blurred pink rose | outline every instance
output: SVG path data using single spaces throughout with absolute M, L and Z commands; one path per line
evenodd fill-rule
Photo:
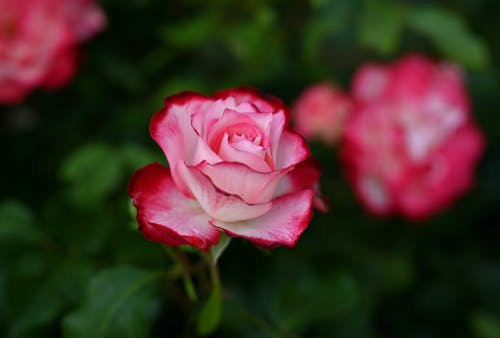
M 89 38 L 103 27 L 105 23 L 104 13 L 96 5 L 93 0 L 0 0 L 0 103 L 12 104 L 21 101 L 30 91 L 39 86 L 47 88 L 56 88 L 65 84 L 71 79 L 76 67 L 78 53 L 77 50 L 78 44 Z
M 401 213 L 412 219 L 423 219 L 450 205 L 456 198 L 470 188 L 474 180 L 474 171 L 484 147 L 484 137 L 473 123 L 470 113 L 469 102 L 460 69 L 455 65 L 448 63 L 436 63 L 422 56 L 410 55 L 390 65 L 365 65 L 355 74 L 352 88 L 355 105 L 353 116 L 347 123 L 341 149 L 341 154 L 349 177 L 359 197 L 365 206 L 375 214 Z
M 306 89 L 298 98 L 292 108 L 294 115 L 294 127 L 299 133 L 308 139 L 318 139 L 331 146 L 335 145 L 341 135 L 346 120 L 352 108 L 351 99 L 332 84 L 328 82 L 323 82 L 314 85 Z
M 155 163 L 141 169 L 130 178 L 129 193 L 137 210 L 137 219 L 142 233 L 147 239 L 171 245 L 187 244 L 206 250 L 218 242 L 222 230 L 230 236 L 245 238 L 260 246 L 271 247 L 282 245 L 293 247 L 309 223 L 312 215 L 311 206 L 316 201 L 319 208 L 325 207 L 315 195 L 318 191 L 319 170 L 309 159 L 309 150 L 302 138 L 287 127 L 287 109 L 280 100 L 270 96 L 265 96 L 250 88 L 238 88 L 220 92 L 211 97 L 191 92 L 185 92 L 165 98 L 165 107 L 154 115 L 150 124 L 150 133 L 166 155 L 170 169 Z

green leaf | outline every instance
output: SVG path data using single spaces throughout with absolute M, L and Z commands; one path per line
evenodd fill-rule
M 332 0 L 310 0 L 311 8 L 312 6 L 313 10 L 320 10 L 322 9 L 332 2 Z
M 195 302 L 198 298 L 196 290 L 191 277 L 187 275 L 183 277 L 183 282 L 185 291 L 191 301 Z
M 200 249 L 197 248 L 190 245 L 181 245 L 177 248 L 184 252 L 186 252 L 192 254 L 198 254 L 200 253 Z
M 120 155 L 122 157 L 123 161 L 128 168 L 134 171 L 146 165 L 156 161 L 157 159 L 153 153 L 148 149 L 139 145 L 133 144 L 126 144 L 119 149 Z
M 431 39 L 437 49 L 447 57 L 452 59 L 457 62 L 473 68 L 481 68 L 487 65 L 488 61 L 488 50 L 483 40 L 468 30 L 464 21 L 454 13 L 442 8 L 433 6 L 412 9 L 409 18 L 409 24 L 411 28 Z
M 279 308 L 283 318 L 280 319 L 280 326 L 289 330 L 300 330 L 310 325 L 318 323 L 327 318 L 333 319 L 342 316 L 356 308 L 360 302 L 360 287 L 356 280 L 349 273 L 336 273 L 321 279 L 311 274 L 310 276 L 297 276 L 296 280 L 290 281 L 279 290 L 280 296 L 280 301 Z
M 317 64 L 323 44 L 327 37 L 330 37 L 340 32 L 346 27 L 348 26 L 351 15 L 356 9 L 352 1 L 334 1 L 332 6 L 326 6 L 329 8 L 322 10 L 321 14 L 311 18 L 305 25 L 304 27 L 302 39 L 302 56 L 305 62 L 312 65 L 317 65 Z
M 97 143 L 85 145 L 69 156 L 63 165 L 61 171 L 61 178 L 68 183 L 70 187 L 70 196 L 75 203 L 80 206 L 87 206 L 94 205 L 100 202 L 119 186 L 123 174 L 121 158 L 117 152 L 109 146 L 104 144 Z
M 138 70 L 135 62 L 131 62 L 125 59 L 120 56 L 111 54 L 108 58 L 102 60 L 101 73 L 106 76 L 107 80 L 117 87 L 122 89 L 127 92 L 134 93 L 138 93 L 146 87 L 146 82 L 144 78 L 144 72 Z
M 209 39 L 217 28 L 217 17 L 212 13 L 204 12 L 202 15 L 183 22 L 179 22 L 174 24 L 170 24 L 162 29 L 160 33 L 164 41 L 171 47 L 179 49 L 196 47 Z
M 127 338 L 149 337 L 149 317 L 154 304 L 152 283 L 161 275 L 157 272 L 150 272 L 125 266 L 111 268 L 100 273 L 92 279 L 87 290 L 85 301 L 78 309 L 64 318 L 63 329 L 65 338 L 110 338 L 114 337 Z
M 484 312 L 479 312 L 474 314 L 471 318 L 471 322 L 472 330 L 474 333 L 474 337 L 479 338 L 496 338 L 500 337 L 500 318 L 490 313 Z
M 405 8 L 399 4 L 381 1 L 369 1 L 363 9 L 359 18 L 359 41 L 361 45 L 371 48 L 380 54 L 385 55 L 393 53 L 398 46 L 401 33 L 405 24 L 406 14 Z
M 18 312 L 14 314 L 10 314 L 11 318 L 10 337 L 21 337 L 26 331 L 50 322 L 62 314 L 65 308 L 76 303 L 83 296 L 84 284 L 90 278 L 92 271 L 92 267 L 87 264 L 76 264 L 67 262 L 59 265 L 52 269 L 48 275 L 41 280 L 37 280 L 36 284 L 32 293 L 29 297 L 29 301 L 25 302 Z M 14 290 L 20 287 L 18 285 L 11 285 Z M 24 290 L 23 295 L 27 292 L 32 292 Z M 17 304 L 21 301 L 17 299 Z M 10 295 L 14 294 L 10 291 Z
M 0 204 L 0 240 L 10 240 L 14 238 L 23 240 L 29 242 L 37 242 L 44 238 L 43 234 L 34 226 L 35 220 L 31 210 L 19 202 L 11 200 L 7 200 Z
M 198 334 L 203 335 L 208 335 L 214 332 L 218 326 L 220 321 L 222 307 L 221 290 L 220 284 L 216 283 L 208 299 L 204 305 L 198 317 L 197 322 L 197 330 Z
M 203 93 L 209 92 L 209 91 L 204 84 L 202 79 L 199 76 L 195 77 L 185 75 L 181 77 L 169 77 L 167 81 L 163 85 L 158 86 L 158 90 L 154 92 L 153 99 L 154 102 L 161 102 L 165 97 L 182 91 L 189 90 L 198 92 Z

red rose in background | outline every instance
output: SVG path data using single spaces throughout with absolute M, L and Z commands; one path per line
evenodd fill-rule
M 137 211 L 137 218 L 141 231 L 147 239 L 175 246 L 187 244 L 206 250 L 218 242 L 222 230 L 230 236 L 245 238 L 260 246 L 271 247 L 282 245 L 293 247 L 311 219 L 311 207 L 315 200 L 318 207 L 322 208 L 321 199 L 316 198 L 319 171 L 309 159 L 309 150 L 302 138 L 287 127 L 287 109 L 279 99 L 263 95 L 252 89 L 240 88 L 220 92 L 211 97 L 191 92 L 184 92 L 165 99 L 165 107 L 154 115 L 150 124 L 150 133 L 166 155 L 170 169 L 155 163 L 141 169 L 133 175 L 129 184 L 129 194 Z
M 410 55 L 391 65 L 365 65 L 355 74 L 352 88 L 355 105 L 353 116 L 347 123 L 341 149 L 341 155 L 349 177 L 359 197 L 365 206 L 375 214 L 401 213 L 412 219 L 426 218 L 445 207 L 471 187 L 474 179 L 474 171 L 484 147 L 484 137 L 474 125 L 469 112 L 469 101 L 463 82 L 461 71 L 454 65 L 447 63 L 435 63 L 421 56 Z
M 294 127 L 299 133 L 308 139 L 318 139 L 331 146 L 335 145 L 342 133 L 345 122 L 352 108 L 351 99 L 332 84 L 328 82 L 322 82 L 314 85 L 306 89 L 297 99 L 292 108 L 294 115 Z
M 12 104 L 21 101 L 34 87 L 57 88 L 67 83 L 75 72 L 77 57 L 77 50 L 78 44 L 89 38 L 103 27 L 105 20 L 104 14 L 95 4 L 93 0 L 0 0 L 0 103 Z

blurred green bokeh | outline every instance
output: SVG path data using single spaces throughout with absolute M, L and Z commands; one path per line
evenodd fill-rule
M 449 209 L 424 223 L 412 224 L 399 218 L 375 219 L 362 210 L 342 174 L 335 152 L 320 144 L 312 144 L 313 153 L 323 165 L 322 190 L 330 199 L 331 212 L 317 215 L 293 251 L 281 248 L 265 254 L 243 240 L 234 240 L 220 259 L 223 305 L 221 323 L 213 337 L 290 338 L 304 337 L 369 338 L 500 338 L 500 62 L 500 3 L 494 0 L 398 1 L 367 0 L 183 1 L 143 0 L 102 0 L 109 19 L 107 30 L 85 45 L 83 63 L 72 83 L 58 92 L 35 91 L 22 105 L 0 108 L 1 133 L 0 200 L 0 336 L 9 338 L 80 337 L 194 337 L 201 304 L 190 300 L 181 283 L 168 284 L 158 272 L 174 265 L 161 245 L 144 240 L 131 219 L 126 191 L 128 177 L 138 168 L 153 161 L 165 162 L 164 156 L 148 135 L 149 117 L 162 106 L 163 97 L 185 89 L 208 94 L 227 87 L 251 85 L 291 103 L 301 90 L 315 81 L 330 79 L 347 89 L 354 70 L 366 61 L 388 61 L 410 52 L 423 53 L 439 59 L 451 59 L 464 67 L 476 121 L 486 134 L 488 148 L 478 170 L 476 187 Z M 206 286 L 197 284 L 202 300 L 208 297 Z

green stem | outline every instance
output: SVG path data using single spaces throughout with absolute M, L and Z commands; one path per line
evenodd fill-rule
M 169 255 L 175 263 L 172 275 L 176 277 L 182 276 L 185 291 L 187 295 L 192 302 L 197 302 L 198 298 L 191 276 L 191 272 L 194 270 L 187 256 L 181 251 L 175 248 L 167 246 L 163 246 L 165 250 Z
M 221 285 L 219 272 L 217 266 L 217 264 L 212 262 L 212 259 L 210 259 L 208 264 L 209 264 L 211 280 L 212 280 L 212 286 L 215 290 L 215 288 L 219 288 L 220 290 Z
M 209 267 L 212 289 L 208 298 L 203 306 L 197 319 L 197 334 L 204 336 L 212 334 L 218 328 L 221 317 L 222 306 L 221 283 L 217 266 L 212 253 L 202 254 Z

